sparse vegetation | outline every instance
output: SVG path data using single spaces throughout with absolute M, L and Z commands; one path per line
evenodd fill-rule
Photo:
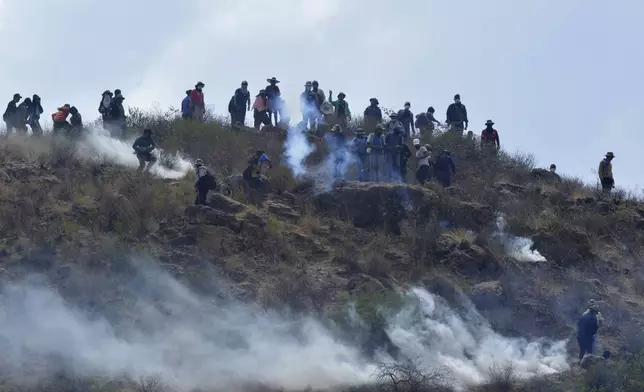
M 602 331 L 603 344 L 621 355 L 607 364 L 585 372 L 573 371 L 562 380 L 547 376 L 527 382 L 516 377 L 511 366 L 492 370 L 487 384 L 471 387 L 476 392 L 558 391 L 631 392 L 644 390 L 644 361 L 633 341 L 625 342 L 626 331 L 641 328 L 643 320 L 644 269 L 640 266 L 644 248 L 644 206 L 638 196 L 617 190 L 612 200 L 599 200 L 595 187 L 567 177 L 560 182 L 533 177 L 534 158 L 528 155 L 500 153 L 496 158 L 484 154 L 472 142 L 442 133 L 430 139 L 434 150 L 451 149 L 459 168 L 453 187 L 445 190 L 433 184 L 403 188 L 411 207 L 393 211 L 388 185 L 346 184 L 323 196 L 306 181 L 293 178 L 287 167 L 280 165 L 284 135 L 270 132 L 233 131 L 217 122 L 196 125 L 179 119 L 175 112 L 150 114 L 132 111 L 129 126 L 154 128 L 158 144 L 166 151 L 206 160 L 233 199 L 245 205 L 243 211 L 217 211 L 197 219 L 190 207 L 194 200 L 193 178 L 168 181 L 141 175 L 108 162 L 85 162 L 76 157 L 73 144 L 63 139 L 10 137 L 0 141 L 0 261 L 3 272 L 28 265 L 48 271 L 65 259 L 73 269 L 101 269 L 110 272 L 120 254 L 148 253 L 197 275 L 197 259 L 214 265 L 231 282 L 239 296 L 268 308 L 286 308 L 330 318 L 352 307 L 364 322 L 373 326 L 383 322 L 383 312 L 399 309 L 404 300 L 398 292 L 416 283 L 431 288 L 438 277 L 467 292 L 480 283 L 496 282 L 503 289 L 503 308 L 523 312 L 508 325 L 507 314 L 498 311 L 500 300 L 477 303 L 482 314 L 495 326 L 515 334 L 564 338 L 572 332 L 571 320 L 581 312 L 589 296 L 605 304 L 606 327 Z M 444 371 L 424 375 L 413 363 L 383 365 L 376 377 L 378 383 L 351 391 L 452 391 Z M 497 211 L 504 213 L 511 233 L 531 238 L 549 262 L 535 268 L 510 262 L 489 240 Z M 265 199 L 255 199 L 229 177 L 240 174 L 250 154 L 259 147 L 266 151 L 276 165 L 268 174 L 271 187 Z M 167 392 L 160 377 L 133 382 L 69 379 L 40 388 L 55 391 L 109 391 Z M 45 248 L 52 257 L 45 268 L 33 260 Z M 316 141 L 324 152 L 323 139 L 311 136 Z M 313 165 L 320 156 L 308 160 Z

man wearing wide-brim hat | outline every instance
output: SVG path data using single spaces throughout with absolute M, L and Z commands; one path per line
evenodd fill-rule
M 190 96 L 190 107 L 192 115 L 193 120 L 198 121 L 203 121 L 205 114 L 205 100 L 203 90 L 205 84 L 200 81 L 195 85 L 195 89 L 192 90 Z
M 602 187 L 603 195 L 609 195 L 614 187 L 614 181 L 612 169 L 612 165 L 611 161 L 613 160 L 615 156 L 613 152 L 607 152 L 604 159 L 601 160 L 599 165 L 598 172 L 599 177 Z
M 281 94 L 279 87 L 276 85 L 281 82 L 274 76 L 272 78 L 268 78 L 267 81 L 269 84 L 265 89 L 266 96 L 267 100 L 267 107 L 269 118 L 272 122 L 273 117 L 275 120 L 274 124 L 276 127 L 279 123 L 278 118 L 279 109 L 279 105 Z

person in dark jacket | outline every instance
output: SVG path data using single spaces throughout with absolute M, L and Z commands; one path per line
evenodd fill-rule
M 272 162 L 263 150 L 258 150 L 249 158 L 247 168 L 243 171 L 242 176 L 245 181 L 246 185 L 248 186 L 248 190 L 252 189 L 256 189 L 258 190 L 262 188 L 264 183 L 262 170 L 265 163 L 267 164 L 269 168 L 272 168 Z
M 416 118 L 415 126 L 419 132 L 420 136 L 426 136 L 431 138 L 435 129 L 435 124 L 442 125 L 434 116 L 435 110 L 431 105 L 426 112 L 418 114 Z
M 13 95 L 12 100 L 8 102 L 6 109 L 3 115 L 3 119 L 6 125 L 7 129 L 6 134 L 10 134 L 13 130 L 15 126 L 16 119 L 16 115 L 18 110 L 17 105 L 23 97 L 18 93 Z
M 248 89 L 248 82 L 242 80 L 241 87 L 236 89 L 233 98 L 232 97 L 233 102 L 231 116 L 231 121 L 233 126 L 236 127 L 242 126 L 245 124 L 246 112 L 251 109 L 251 102 L 250 93 Z
M 346 158 L 346 138 L 341 127 L 337 124 L 332 127 L 331 134 L 327 136 L 327 141 L 331 154 L 331 159 L 333 163 L 333 175 L 336 180 L 344 177 L 344 170 Z
M 601 321 L 601 315 L 598 310 L 597 304 L 594 300 L 590 300 L 589 303 L 588 308 L 578 320 L 577 325 L 577 340 L 580 352 L 579 355 L 580 362 L 586 354 L 592 354 L 595 346 L 597 334 Z
M 114 92 L 114 96 L 110 102 L 109 115 L 111 132 L 113 137 L 120 138 L 124 137 L 126 126 L 126 117 L 123 102 L 125 98 L 123 96 L 120 89 L 116 89 Z
M 481 136 L 481 148 L 485 151 L 492 151 L 496 153 L 500 148 L 500 140 L 497 131 L 493 127 L 494 123 L 492 120 L 488 120 L 485 124 L 486 128 L 482 131 Z
M 39 121 L 41 116 L 44 111 L 41 103 L 41 99 L 36 93 L 32 97 L 31 105 L 28 109 L 28 118 L 27 123 L 31 128 L 33 135 L 42 135 L 42 128 Z
M 612 161 L 615 156 L 613 152 L 607 152 L 604 159 L 601 160 L 598 169 L 598 173 L 600 181 L 602 188 L 602 192 L 603 196 L 608 196 L 611 192 L 615 185 L 614 176 L 613 178 Z
M 82 117 L 78 110 L 74 105 L 70 109 L 71 118 L 70 116 L 71 129 L 70 130 L 71 136 L 76 137 L 80 136 L 82 131 L 83 127 Z
M 204 166 L 202 158 L 195 161 L 195 173 L 196 177 L 195 186 L 196 194 L 195 205 L 207 205 L 207 197 L 210 190 L 216 189 L 216 180 L 214 176 L 206 166 Z
M 364 112 L 364 127 L 367 132 L 374 132 L 377 126 L 381 123 L 383 118 L 381 109 L 379 107 L 379 102 L 377 98 L 370 98 L 370 106 L 367 107 Z
M 396 181 L 400 181 L 401 168 L 404 140 L 404 130 L 400 127 L 391 127 L 385 138 L 385 149 L 386 153 L 385 160 L 386 179 L 390 179 Z M 395 114 L 390 115 L 395 117 Z
M 414 116 L 410 109 L 411 105 L 410 102 L 405 102 L 404 108 L 398 112 L 398 119 L 402 124 L 404 128 L 405 132 L 405 137 L 407 138 L 415 135 L 416 131 L 414 125 Z
M 461 99 L 459 94 L 454 95 L 454 103 L 450 104 L 447 110 L 446 115 L 447 117 L 446 122 L 450 127 L 450 131 L 458 131 L 463 132 L 463 130 L 467 130 L 469 122 L 465 105 L 461 103 Z
M 26 97 L 23 102 L 18 105 L 17 110 L 15 116 L 15 120 L 14 125 L 15 129 L 21 132 L 26 134 L 28 130 L 27 126 L 29 114 L 29 110 L 32 105 L 31 97 Z
M 357 163 L 358 181 L 369 181 L 369 155 L 367 152 L 368 145 L 364 130 L 362 128 L 358 128 L 355 133 L 355 137 L 352 142 L 351 147 L 351 152 L 355 158 L 355 160 Z
M 279 125 L 278 117 L 279 107 L 278 109 L 279 101 L 277 98 L 281 97 L 281 92 L 277 84 L 281 82 L 274 77 L 266 80 L 270 84 L 264 89 L 266 94 L 267 102 L 267 107 L 269 119 L 272 123 L 274 117 L 274 127 Z
M 320 117 L 318 112 L 317 105 L 317 94 L 312 91 L 312 84 L 309 80 L 305 84 L 305 90 L 301 93 L 300 98 L 300 110 L 302 115 L 303 121 L 307 130 L 312 130 L 316 129 L 317 125 L 317 119 Z
M 333 93 L 330 89 L 329 94 L 329 102 L 333 105 L 334 109 L 335 122 L 342 127 L 343 131 L 344 130 L 348 129 L 349 123 L 351 119 L 351 114 L 348 102 L 345 100 L 346 96 L 342 91 L 337 96 L 337 100 L 333 101 L 331 98 Z
M 406 143 L 403 143 L 402 145 L 400 157 L 401 161 L 400 166 L 400 178 L 402 182 L 406 182 L 407 175 L 408 161 L 409 159 L 412 155 L 411 151 Z
M 137 170 L 138 172 L 142 172 L 144 170 L 149 171 L 151 167 L 155 164 L 157 160 L 153 153 L 152 153 L 155 148 L 155 143 L 152 134 L 153 134 L 151 129 L 148 128 L 143 130 L 143 135 L 137 138 L 133 144 L 134 153 L 135 153 L 139 161 L 139 166 Z M 149 163 L 146 168 L 146 162 Z
M 436 158 L 436 160 L 433 166 L 435 178 L 440 182 L 443 187 L 451 187 L 452 177 L 456 172 L 455 164 L 453 160 L 449 151 L 443 150 Z
M 181 113 L 182 119 L 187 120 L 191 119 L 192 114 L 191 109 L 190 98 L 192 91 L 193 90 L 186 90 L 186 95 L 183 99 L 181 103 Z

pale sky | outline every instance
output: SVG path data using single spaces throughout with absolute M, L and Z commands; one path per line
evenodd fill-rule
M 454 94 L 459 92 L 470 116 L 470 129 L 479 134 L 488 118 L 494 119 L 504 149 L 532 152 L 542 167 L 556 162 L 560 173 L 574 175 L 594 183 L 596 166 L 607 151 L 615 152 L 614 170 L 617 186 L 640 189 L 644 137 L 636 115 L 644 111 L 643 78 L 644 0 L 617 0 L 613 2 L 594 0 L 412 0 L 404 2 L 389 0 L 117 0 L 0 0 L 0 53 L 0 87 L 6 103 L 16 91 L 25 97 L 37 93 L 42 97 L 46 115 L 65 102 L 77 106 L 86 120 L 95 119 L 102 90 L 122 88 L 127 105 L 143 107 L 178 107 L 186 89 L 203 80 L 207 104 L 225 115 L 229 98 L 244 78 L 253 93 L 266 85 L 266 79 L 275 75 L 296 119 L 300 117 L 298 99 L 305 81 L 316 79 L 325 91 L 345 92 L 353 112 L 362 112 L 372 96 L 378 97 L 382 106 L 399 109 L 409 99 L 415 114 L 434 105 L 441 122 Z

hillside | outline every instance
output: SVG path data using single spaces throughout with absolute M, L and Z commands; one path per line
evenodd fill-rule
M 611 200 L 600 200 L 595 190 L 570 177 L 558 182 L 535 169 L 530 156 L 501 153 L 498 158 L 485 157 L 473 142 L 443 133 L 430 141 L 436 151 L 447 147 L 456 159 L 457 173 L 453 187 L 355 182 L 351 169 L 345 180 L 322 186 L 315 175 L 294 178 L 289 168 L 279 163 L 268 173 L 270 184 L 267 194 L 244 194 L 239 177 L 251 152 L 262 147 L 275 163 L 282 162 L 285 132 L 233 131 L 217 123 L 194 125 L 163 115 L 136 114 L 131 135 L 148 126 L 154 129 L 157 143 L 163 151 L 166 178 L 137 174 L 119 142 L 93 137 L 79 141 L 13 135 L 1 141 L 0 204 L 2 303 L 0 308 L 3 388 L 112 391 L 211 390 L 328 389 L 419 391 L 397 381 L 433 376 L 442 383 L 421 390 L 524 391 L 641 390 L 644 374 L 641 368 L 644 274 L 641 262 L 644 240 L 644 204 L 618 190 Z M 597 351 L 610 350 L 613 355 L 609 364 L 585 372 L 572 365 L 577 354 L 574 324 L 590 298 L 597 300 L 604 318 Z M 209 207 L 194 206 L 193 172 L 183 178 L 175 173 L 187 171 L 186 160 L 202 159 L 216 172 L 223 192 L 210 194 Z M 316 173 L 326 151 L 324 138 L 310 134 L 307 140 L 317 148 L 306 160 L 310 173 Z

